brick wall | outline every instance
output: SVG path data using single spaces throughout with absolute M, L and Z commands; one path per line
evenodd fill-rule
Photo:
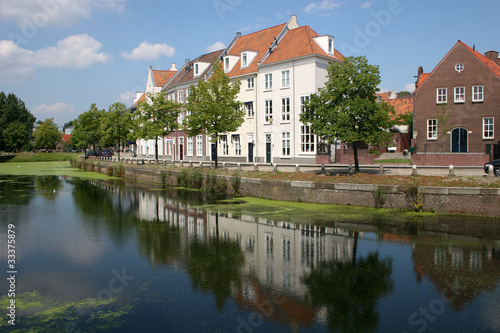
M 483 154 L 423 154 L 417 153 L 412 155 L 412 164 L 419 166 L 447 166 L 451 165 L 458 166 L 482 166 L 490 160 L 489 155 Z

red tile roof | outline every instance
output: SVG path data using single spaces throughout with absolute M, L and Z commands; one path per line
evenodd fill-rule
M 257 52 L 257 54 L 248 67 L 241 68 L 240 58 L 231 71 L 227 73 L 230 77 L 233 77 L 257 72 L 258 65 L 275 40 L 287 24 L 282 24 L 277 26 L 272 27 L 259 31 L 239 37 L 233 46 L 228 52 L 228 55 L 236 56 L 240 57 L 242 52 L 249 51 Z
M 318 37 L 318 34 L 308 26 L 304 26 L 288 31 L 284 37 L 268 58 L 263 62 L 266 64 L 298 58 L 310 55 L 319 55 L 340 61 L 344 58 L 342 54 L 335 49 L 334 56 L 329 55 L 314 41 L 314 37 Z
M 152 70 L 155 84 L 156 87 L 163 87 L 177 72 L 178 71 L 166 70 Z
M 208 66 L 203 73 L 200 73 L 195 79 L 194 75 L 193 64 L 197 62 L 202 62 L 206 63 L 213 64 L 219 59 L 222 54 L 224 50 L 218 50 L 201 56 L 183 65 L 182 67 L 176 74 L 168 83 L 168 87 L 180 84 L 191 82 L 197 82 L 197 80 L 205 76 L 210 70 L 212 66 Z
M 415 91 L 419 88 L 436 69 L 459 44 L 464 47 L 485 66 L 495 75 L 500 79 L 500 66 L 493 61 L 461 41 L 459 40 L 453 47 L 446 55 L 430 73 L 422 73 L 418 79 Z
M 62 134 L 62 139 L 64 143 L 69 143 L 67 144 L 71 143 L 71 134 Z

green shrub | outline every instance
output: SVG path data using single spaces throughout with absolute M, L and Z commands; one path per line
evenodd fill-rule
M 112 177 L 114 174 L 114 167 L 110 165 L 110 166 L 107 167 L 106 173 L 107 175 Z
M 241 178 L 238 172 L 234 172 L 232 176 L 232 182 L 231 180 L 232 190 L 233 196 L 238 196 L 240 192 Z
M 124 178 L 125 174 L 125 170 L 122 164 L 119 164 L 118 166 L 114 168 L 114 176 L 120 178 Z

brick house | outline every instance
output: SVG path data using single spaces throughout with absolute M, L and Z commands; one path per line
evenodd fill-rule
M 459 40 L 448 53 L 430 73 L 424 73 L 422 67 L 419 66 L 414 95 L 414 120 L 412 145 L 416 151 L 413 157 L 413 163 L 421 165 L 482 165 L 494 156 L 495 144 L 500 142 L 500 135 L 495 129 L 495 123 L 500 117 L 500 60 L 496 51 L 490 51 L 482 54 Z

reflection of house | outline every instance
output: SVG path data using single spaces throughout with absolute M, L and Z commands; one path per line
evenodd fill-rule
M 495 254 L 495 247 L 441 245 L 437 244 L 433 246 L 428 243 L 432 241 L 432 239 L 422 237 L 419 241 L 415 242 L 413 250 L 413 258 L 418 280 L 420 280 L 426 275 L 430 280 L 450 302 L 449 304 L 452 309 L 456 311 L 462 310 L 466 304 L 471 302 L 483 292 L 495 289 L 500 278 L 500 257 Z
M 424 73 L 422 67 L 419 68 L 414 95 L 414 130 L 413 135 L 415 150 L 414 158 L 417 164 L 450 165 L 481 165 L 488 160 L 492 145 L 500 141 L 500 136 L 495 129 L 495 124 L 500 118 L 500 60 L 496 51 L 490 51 L 482 54 L 459 40 L 430 73 Z

